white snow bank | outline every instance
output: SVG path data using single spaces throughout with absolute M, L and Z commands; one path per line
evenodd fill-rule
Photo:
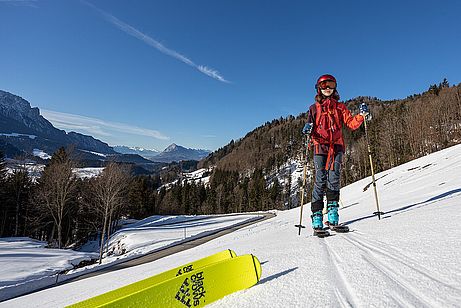
M 45 286 L 56 281 L 58 274 L 63 271 L 71 269 L 82 261 L 96 258 L 97 254 L 77 252 L 71 250 L 57 249 L 51 249 L 45 248 L 47 243 L 27 238 L 0 238 L 0 300 L 7 298 L 11 294 L 19 294 Z
M 216 232 L 220 230 L 252 220 L 259 218 L 261 215 L 209 215 L 187 216 L 153 216 L 128 226 L 117 232 L 111 238 L 109 244 L 109 255 L 103 262 L 114 262 L 114 259 L 119 260 L 139 255 L 144 255 L 148 253 L 173 244 L 186 240 L 207 235 L 211 232 Z

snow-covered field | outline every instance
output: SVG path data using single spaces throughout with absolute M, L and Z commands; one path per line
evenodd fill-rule
M 28 238 L 0 238 L 0 301 L 10 295 L 20 294 L 46 286 L 54 284 L 57 280 L 60 272 L 71 269 L 82 261 L 97 258 L 97 254 L 76 252 L 71 250 L 49 249 L 45 248 L 46 243 Z
M 235 250 L 239 255 L 249 253 L 256 255 L 262 263 L 263 272 L 261 281 L 253 288 L 232 294 L 210 305 L 210 307 L 406 307 L 459 307 L 461 303 L 461 196 L 461 144 L 376 175 L 381 210 L 387 213 L 379 220 L 371 214 L 376 210 L 370 178 L 359 181 L 342 189 L 342 201 L 343 207 L 340 211 L 341 220 L 351 227 L 352 232 L 345 234 L 335 234 L 329 238 L 321 239 L 312 236 L 309 220 L 309 207 L 305 205 L 304 222 L 307 227 L 300 236 L 294 225 L 298 223 L 299 208 L 278 212 L 276 218 L 257 223 L 199 246 L 150 263 L 105 274 L 42 291 L 1 303 L 1 307 L 61 307 L 114 289 L 228 248 Z
M 45 167 L 45 165 L 28 162 L 27 163 L 10 160 L 7 169 L 7 173 L 10 174 L 14 173 L 15 170 L 21 170 L 25 169 L 34 182 L 39 178 L 40 178 L 43 171 Z M 78 178 L 90 178 L 95 177 L 101 174 L 104 169 L 103 167 L 87 167 L 83 168 L 74 168 L 73 170 L 75 174 Z

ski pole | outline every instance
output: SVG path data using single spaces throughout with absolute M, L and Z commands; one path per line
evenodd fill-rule
M 307 164 L 309 152 L 310 135 L 306 135 L 306 142 L 305 147 L 306 147 L 304 163 L 303 170 L 303 182 L 301 190 L 301 197 L 300 216 L 300 220 L 298 225 L 294 225 L 299 228 L 298 235 L 302 234 L 301 233 L 301 229 L 306 227 L 302 225 L 303 206 L 304 202 L 304 195 L 306 183 L 307 171 Z
M 378 219 L 380 220 L 381 215 L 385 213 L 380 211 L 378 197 L 376 184 L 374 170 L 372 158 L 371 149 L 368 134 L 366 116 L 364 116 L 365 135 L 366 137 L 368 153 L 370 164 L 372 177 L 372 181 L 374 190 L 374 194 L 376 203 L 377 210 L 378 211 L 373 213 L 374 215 L 378 215 Z

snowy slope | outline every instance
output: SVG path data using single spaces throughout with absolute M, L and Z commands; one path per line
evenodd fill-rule
M 4 299 L 7 294 L 12 294 L 19 290 L 25 292 L 37 289 L 53 284 L 61 271 L 69 270 L 83 261 L 88 261 L 93 258 L 97 258 L 97 254 L 77 252 L 69 249 L 51 249 L 45 248 L 47 243 L 41 241 L 18 237 L 16 238 L 0 238 L 0 300 Z
M 461 302 L 461 229 L 457 223 L 461 218 L 461 144 L 376 175 L 381 208 L 386 213 L 380 221 L 370 213 L 376 210 L 370 178 L 359 181 L 342 189 L 342 201 L 343 207 L 340 211 L 341 220 L 349 225 L 352 231 L 348 234 L 337 234 L 326 239 L 312 238 L 308 220 L 309 212 L 307 204 L 304 214 L 306 227 L 300 237 L 294 225 L 298 223 L 300 208 L 279 212 L 277 217 L 240 230 L 186 251 L 143 265 L 106 274 L 39 292 L 0 304 L 3 307 L 37 307 L 64 306 L 136 281 L 227 248 L 232 248 L 239 254 L 254 253 L 262 263 L 263 273 L 261 281 L 255 287 L 227 296 L 209 307 L 349 307 L 459 307 Z

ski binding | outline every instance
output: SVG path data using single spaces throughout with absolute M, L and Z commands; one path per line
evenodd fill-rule
M 345 233 L 349 232 L 349 227 L 344 225 L 330 225 L 328 221 L 324 223 L 329 229 L 335 232 L 341 233 Z
M 330 236 L 330 234 L 328 230 L 322 229 L 314 229 L 313 234 L 315 236 L 322 238 L 329 236 Z

